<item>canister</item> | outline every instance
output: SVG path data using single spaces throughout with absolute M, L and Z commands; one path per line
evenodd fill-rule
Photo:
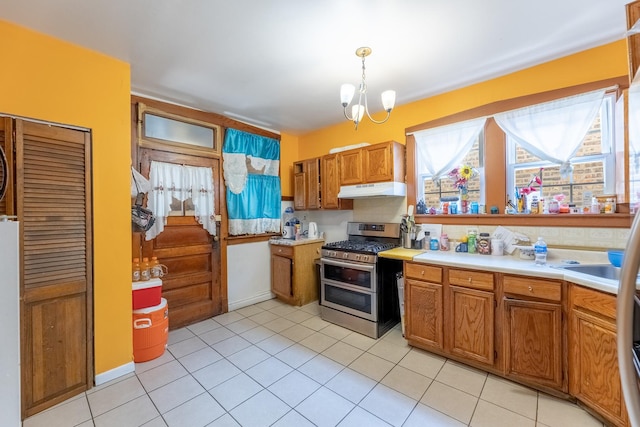
M 477 252 L 480 254 L 486 255 L 490 255 L 491 253 L 491 240 L 489 234 L 490 233 L 480 233 L 477 242 Z

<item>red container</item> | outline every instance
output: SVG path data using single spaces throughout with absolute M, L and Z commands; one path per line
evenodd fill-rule
M 133 333 L 133 342 L 134 362 L 139 363 L 154 359 L 161 356 L 166 349 L 168 337 L 168 308 L 166 299 L 162 298 L 160 304 L 156 306 L 133 311 L 132 321 Z
M 155 278 L 147 281 L 133 282 L 132 285 L 132 306 L 133 310 L 137 310 L 156 306 L 161 303 L 162 280 Z

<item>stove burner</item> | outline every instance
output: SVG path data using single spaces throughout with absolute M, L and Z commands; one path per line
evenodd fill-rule
M 373 241 L 355 241 L 346 240 L 342 241 L 334 242 L 326 244 L 321 248 L 326 249 L 336 249 L 346 251 L 361 253 L 371 253 L 376 254 L 379 252 L 393 248 L 397 246 L 396 244 Z

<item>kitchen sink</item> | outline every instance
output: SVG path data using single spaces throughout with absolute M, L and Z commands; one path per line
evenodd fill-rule
M 590 265 L 587 264 L 583 265 L 579 265 L 563 266 L 562 269 L 568 270 L 601 278 L 613 280 L 619 280 L 620 276 L 621 268 L 612 266 L 611 264 L 606 264 Z

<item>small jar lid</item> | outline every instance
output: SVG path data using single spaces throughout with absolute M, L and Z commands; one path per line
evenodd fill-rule
M 489 233 L 480 233 L 480 236 L 483 237 L 489 237 Z

